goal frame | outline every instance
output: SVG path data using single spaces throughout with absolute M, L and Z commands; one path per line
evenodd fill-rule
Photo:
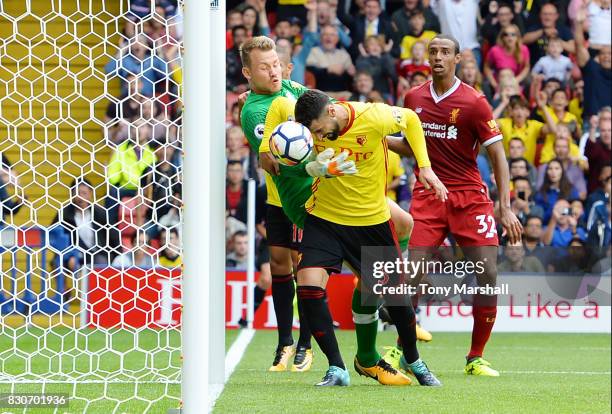
M 224 356 L 225 352 L 225 237 L 225 144 L 225 0 L 185 0 L 184 39 L 185 50 L 184 69 L 184 155 L 184 245 L 182 339 L 183 356 L 182 367 L 182 411 L 187 414 L 203 413 L 202 407 L 212 408 L 212 404 L 221 391 L 225 380 Z

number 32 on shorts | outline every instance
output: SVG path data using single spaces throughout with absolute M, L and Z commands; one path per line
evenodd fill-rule
M 478 222 L 479 227 L 477 231 L 478 234 L 482 234 L 485 233 L 485 238 L 493 238 L 497 233 L 496 226 L 494 218 L 490 215 L 479 215 L 475 217 Z

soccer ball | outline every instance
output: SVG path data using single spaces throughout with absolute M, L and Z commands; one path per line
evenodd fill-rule
M 288 121 L 278 125 L 272 133 L 270 140 L 270 150 L 274 157 L 282 164 L 290 166 L 297 165 L 306 159 L 312 151 L 313 141 L 310 131 L 301 124 L 293 121 Z

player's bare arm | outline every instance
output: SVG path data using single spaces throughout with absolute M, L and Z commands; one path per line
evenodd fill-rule
M 419 174 L 418 179 L 423 185 L 427 190 L 432 190 L 436 193 L 436 198 L 442 201 L 446 201 L 448 197 L 448 190 L 444 185 L 439 179 L 431 167 L 420 167 L 419 170 Z
M 500 212 L 500 221 L 504 231 L 508 236 L 510 243 L 517 243 L 521 241 L 522 225 L 511 209 L 509 184 L 510 180 L 508 167 L 503 146 L 502 141 L 498 141 L 486 147 L 489 157 L 491 161 L 499 194 Z
M 432 190 L 436 192 L 436 197 L 442 201 L 446 201 L 448 194 L 448 190 L 438 178 L 431 168 L 432 167 L 419 167 L 419 180 L 427 190 Z M 407 140 L 402 137 L 388 136 L 386 138 L 389 149 L 397 154 L 408 157 L 415 156 Z
M 263 152 L 259 154 L 260 164 L 263 169 L 271 175 L 276 176 L 280 175 L 280 167 L 278 162 L 270 152 Z
M 414 154 L 410 146 L 406 140 L 401 137 L 395 136 L 386 136 L 386 140 L 388 147 L 388 149 L 400 155 L 406 157 L 413 157 Z

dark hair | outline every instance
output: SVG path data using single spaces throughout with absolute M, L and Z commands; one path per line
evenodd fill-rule
M 280 18 L 275 22 L 275 26 L 278 26 L 280 23 L 285 22 L 291 25 L 291 20 L 290 22 L 289 18 L 283 18 L 285 17 L 281 18 Z
M 511 181 L 515 184 L 519 181 L 526 181 L 529 185 L 531 188 L 531 184 L 529 178 L 524 176 L 519 176 L 511 179 Z
M 94 188 L 90 181 L 87 178 L 83 177 L 79 177 L 81 178 L 76 178 L 72 181 L 71 186 L 71 190 L 72 196 L 76 196 L 77 193 L 78 195 L 78 187 L 82 185 L 88 187 L 91 191 L 95 193 Z
M 524 161 L 526 165 L 527 171 L 530 171 L 530 165 L 527 159 L 523 157 L 518 157 L 520 158 L 513 158 L 509 160 L 509 168 L 511 168 L 513 164 Z
M 233 38 L 235 36 L 237 31 L 240 30 L 244 30 L 246 34 L 248 32 L 247 28 L 244 25 L 240 24 L 242 25 L 238 25 L 234 26 L 231 30 L 232 36 Z
M 357 71 L 354 77 L 354 79 L 355 79 L 360 76 L 365 76 L 363 75 L 370 77 L 372 80 L 373 78 L 372 74 L 368 71 L 364 70 L 360 70 L 358 71 Z
M 551 188 L 552 184 L 548 175 L 548 171 L 550 167 L 551 163 L 556 162 L 560 165 L 562 172 L 561 177 L 559 183 L 559 188 L 560 192 L 559 196 L 559 200 L 562 199 L 568 200 L 571 194 L 572 186 L 568 179 L 567 179 L 564 167 L 562 161 L 557 158 L 555 158 L 550 161 L 547 164 L 544 176 L 544 180 L 540 191 L 546 201 L 548 201 L 547 194 L 549 189 Z
M 330 98 L 322 92 L 318 90 L 307 90 L 297 101 L 295 107 L 295 120 L 308 128 L 310 128 L 312 121 L 318 118 L 322 114 L 324 110 L 330 103 Z
M 562 88 L 558 88 L 554 90 L 551 95 L 551 99 L 558 93 L 563 93 L 567 100 L 567 97 L 568 99 L 567 92 Z
M 182 194 L 182 184 L 180 183 L 175 183 L 171 188 L 173 196 L 175 193 Z
M 255 38 L 255 36 L 259 36 L 261 33 L 259 18 L 259 14 L 257 10 L 252 6 L 248 5 L 242 9 L 242 15 L 244 15 L 247 10 L 253 10 L 256 16 L 252 34 Z
M 427 76 L 424 72 L 420 71 L 416 71 L 410 75 L 410 80 L 414 79 L 417 76 L 421 76 L 425 78 L 427 78 Z
M 540 221 L 540 224 L 543 224 L 543 218 L 537 215 L 528 215 L 525 219 L 525 224 L 528 224 L 530 220 L 536 219 Z
M 234 160 L 228 160 L 227 163 L 227 167 L 229 167 L 235 165 L 240 165 L 242 168 L 242 162 L 241 160 L 237 160 L 233 159 Z
M 243 230 L 239 230 L 232 234 L 232 240 L 236 238 L 237 237 L 243 237 L 248 236 L 247 232 Z
M 457 39 L 456 39 L 452 36 L 444 34 L 437 34 L 432 38 L 430 42 L 436 39 L 449 40 L 453 42 L 455 47 L 455 54 L 459 54 L 461 50 L 460 45 Z
M 526 99 L 520 95 L 512 95 L 509 99 L 509 106 L 512 107 L 521 106 L 525 108 L 529 109 L 529 105 Z
M 517 141 L 521 142 L 521 143 L 525 148 L 525 144 L 523 140 L 519 137 L 515 137 L 517 136 L 513 137 L 509 140 L 509 143 L 513 141 Z
M 554 77 L 552 77 L 547 79 L 542 83 L 542 87 L 544 87 L 548 84 L 552 82 L 558 83 L 558 84 L 562 85 L 563 83 L 562 81 Z
M 414 16 L 419 16 L 419 15 L 424 17 L 424 13 L 422 9 L 421 8 L 417 6 L 415 9 L 410 12 L 409 18 L 416 17 Z

